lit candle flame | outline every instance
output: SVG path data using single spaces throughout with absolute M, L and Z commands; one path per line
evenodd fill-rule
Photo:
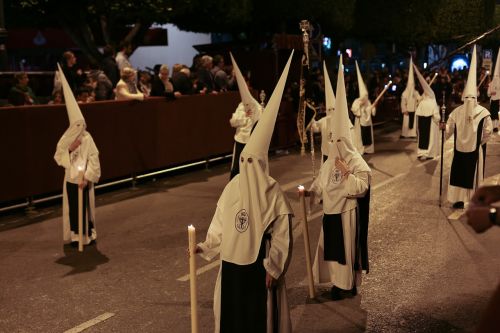
M 305 189 L 303 185 L 299 185 L 298 188 L 298 190 L 302 192 L 302 191 L 306 190 Z

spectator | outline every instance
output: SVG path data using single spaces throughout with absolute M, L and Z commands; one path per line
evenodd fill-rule
M 51 99 L 48 103 L 49 105 L 53 105 L 64 104 L 64 100 L 62 92 L 60 90 L 53 93 Z
M 202 94 L 215 92 L 216 94 L 215 88 L 215 84 L 213 76 L 211 72 L 213 65 L 213 57 L 205 55 L 201 57 L 201 66 L 198 70 L 197 75 L 197 90 Z
M 120 78 L 120 72 L 117 64 L 115 58 L 115 53 L 113 49 L 110 45 L 106 45 L 103 49 L 103 59 L 101 65 L 101 67 L 104 73 L 109 79 L 111 81 L 113 88 L 117 84 Z
M 234 75 L 229 76 L 225 71 L 225 67 L 224 58 L 220 55 L 216 55 L 213 59 L 213 67 L 211 71 L 214 81 L 215 86 L 215 90 L 220 91 L 220 92 L 229 90 L 234 84 Z
M 64 62 L 61 67 L 70 87 L 74 93 L 82 86 L 86 79 L 86 78 L 83 72 L 77 65 L 77 59 L 73 52 L 67 51 L 63 53 Z M 55 88 L 57 85 L 55 83 Z
M 84 85 L 78 89 L 76 99 L 78 103 L 87 103 L 95 101 L 95 97 L 92 86 L 88 85 Z
M 115 59 L 119 70 L 121 71 L 126 67 L 133 68 L 133 67 L 129 61 L 129 56 L 132 52 L 132 44 L 129 42 L 122 42 L 120 45 L 120 50 L 117 54 Z
M 191 74 L 189 68 L 180 64 L 175 64 L 173 68 L 172 81 L 173 86 L 175 92 L 184 95 L 193 94 L 193 85 L 190 78 Z
M 99 70 L 93 70 L 89 72 L 89 78 L 91 87 L 92 87 L 95 98 L 96 101 L 109 100 L 114 98 L 113 91 L 113 86 L 110 80 L 103 71 Z
M 174 88 L 172 83 L 170 82 L 169 75 L 169 69 L 167 65 L 164 64 L 160 66 L 158 73 L 153 79 L 152 85 L 151 96 L 167 96 L 172 97 L 174 92 Z
M 138 86 L 139 90 L 143 93 L 145 97 L 149 97 L 150 96 L 152 91 L 151 76 L 148 72 L 142 71 L 139 74 L 139 81 Z
M 30 105 L 37 104 L 35 95 L 31 88 L 28 86 L 29 80 L 28 76 L 25 72 L 15 73 L 14 77 L 16 82 L 11 89 L 8 96 L 8 102 L 15 106 L 26 105 Z
M 136 74 L 135 70 L 129 67 L 126 67 L 121 70 L 121 78 L 116 87 L 115 100 L 144 100 L 144 94 L 138 91 L 137 87 L 135 82 Z

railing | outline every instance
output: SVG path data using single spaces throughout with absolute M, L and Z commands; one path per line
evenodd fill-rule
M 215 95 L 182 97 L 170 102 L 162 98 L 150 98 L 142 102 L 134 101 L 107 101 L 81 104 L 81 108 L 87 123 L 87 128 L 99 148 L 102 173 L 100 184 L 135 176 L 166 168 L 227 155 L 232 153 L 234 130 L 229 124 L 229 120 L 240 100 L 238 92 L 231 92 Z M 68 126 L 68 120 L 65 105 L 38 105 L 34 106 L 8 107 L 0 108 L 0 151 L 2 158 L 0 165 L 1 184 L 0 191 L 0 207 L 13 205 L 29 198 L 58 194 L 62 191 L 64 170 L 56 164 L 53 158 L 57 142 Z M 273 149 L 294 145 L 296 141 L 295 116 L 291 109 L 290 103 L 283 101 L 272 141 Z

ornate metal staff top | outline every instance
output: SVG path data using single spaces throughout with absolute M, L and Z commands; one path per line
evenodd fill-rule
M 309 68 L 309 41 L 310 25 L 308 20 L 302 20 L 299 25 L 302 32 L 303 44 L 304 49 L 302 58 L 301 67 L 300 81 L 299 96 L 299 109 L 297 119 L 297 127 L 299 136 L 301 143 L 301 155 L 305 155 L 305 144 L 308 140 L 305 125 L 306 102 L 305 93 L 305 75 L 304 71 L 308 72 Z

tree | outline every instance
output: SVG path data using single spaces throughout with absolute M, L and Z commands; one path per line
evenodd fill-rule
M 98 63 L 102 56 L 98 49 L 98 45 L 112 44 L 116 45 L 123 41 L 128 41 L 132 42 L 143 37 L 153 22 L 168 22 L 171 10 L 171 0 L 143 0 L 139 2 L 130 0 L 115 1 L 109 0 L 80 0 L 76 1 L 54 0 L 11 0 L 6 2 L 6 9 L 7 27 L 25 26 L 36 27 L 60 27 L 71 37 L 92 63 Z

